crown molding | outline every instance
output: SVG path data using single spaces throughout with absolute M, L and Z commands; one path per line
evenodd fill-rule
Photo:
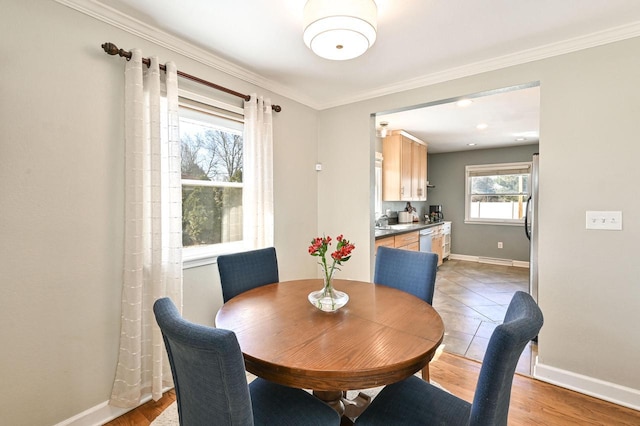
M 587 35 L 549 44 L 519 52 L 440 71 L 389 85 L 381 86 L 375 89 L 362 92 L 360 94 L 320 105 L 318 109 L 326 109 L 418 88 L 496 70 L 570 53 L 636 37 L 640 36 L 640 22 L 635 22 L 630 24 L 609 29 Z
M 319 109 L 317 103 L 308 97 L 297 92 L 286 86 L 265 78 L 261 76 L 181 39 L 143 22 L 131 17 L 96 0 L 53 0 L 58 3 L 136 36 L 172 51 L 224 73 L 296 101 L 315 109 Z
M 640 36 L 640 22 L 633 23 L 562 41 L 530 49 L 432 73 L 415 78 L 383 86 L 321 104 L 310 97 L 281 84 L 265 78 L 194 45 L 120 12 L 96 0 L 53 0 L 59 3 L 108 24 L 227 74 L 303 104 L 317 110 L 322 110 L 444 82 L 552 57 Z

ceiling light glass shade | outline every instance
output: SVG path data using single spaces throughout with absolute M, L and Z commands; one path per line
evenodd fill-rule
M 347 60 L 360 56 L 373 45 L 376 39 L 377 17 L 377 6 L 373 0 L 308 0 L 304 8 L 304 42 L 314 53 L 323 58 L 334 60 Z

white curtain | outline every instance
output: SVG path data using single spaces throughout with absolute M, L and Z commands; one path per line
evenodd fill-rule
M 134 49 L 125 69 L 125 241 L 120 346 L 118 363 L 110 403 L 120 407 L 133 407 L 139 405 L 141 397 L 151 392 L 154 401 L 161 397 L 163 387 L 172 385 L 171 374 L 161 335 L 153 313 L 153 303 L 157 298 L 169 296 L 181 310 L 182 304 L 181 178 L 181 154 L 178 121 L 177 75 L 175 63 L 166 63 L 166 73 L 160 72 L 157 58 L 151 58 L 150 68 L 143 64 L 141 50 Z
M 252 94 L 250 100 L 244 102 L 244 117 L 245 121 L 244 134 L 243 199 L 243 214 L 244 218 L 243 239 L 249 249 L 263 248 L 274 245 L 273 164 L 273 133 L 271 100 Z

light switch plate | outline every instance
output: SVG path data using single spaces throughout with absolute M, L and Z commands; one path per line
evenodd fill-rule
M 622 230 L 622 211 L 586 211 L 586 229 L 605 230 Z

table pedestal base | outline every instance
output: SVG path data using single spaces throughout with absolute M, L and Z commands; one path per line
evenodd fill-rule
M 320 391 L 314 390 L 313 394 L 318 398 L 326 403 L 339 413 L 338 414 L 342 417 L 341 425 L 352 425 L 354 420 L 364 411 L 371 401 L 371 397 L 368 395 L 361 392 L 353 399 L 346 399 L 346 392 L 338 391 Z

